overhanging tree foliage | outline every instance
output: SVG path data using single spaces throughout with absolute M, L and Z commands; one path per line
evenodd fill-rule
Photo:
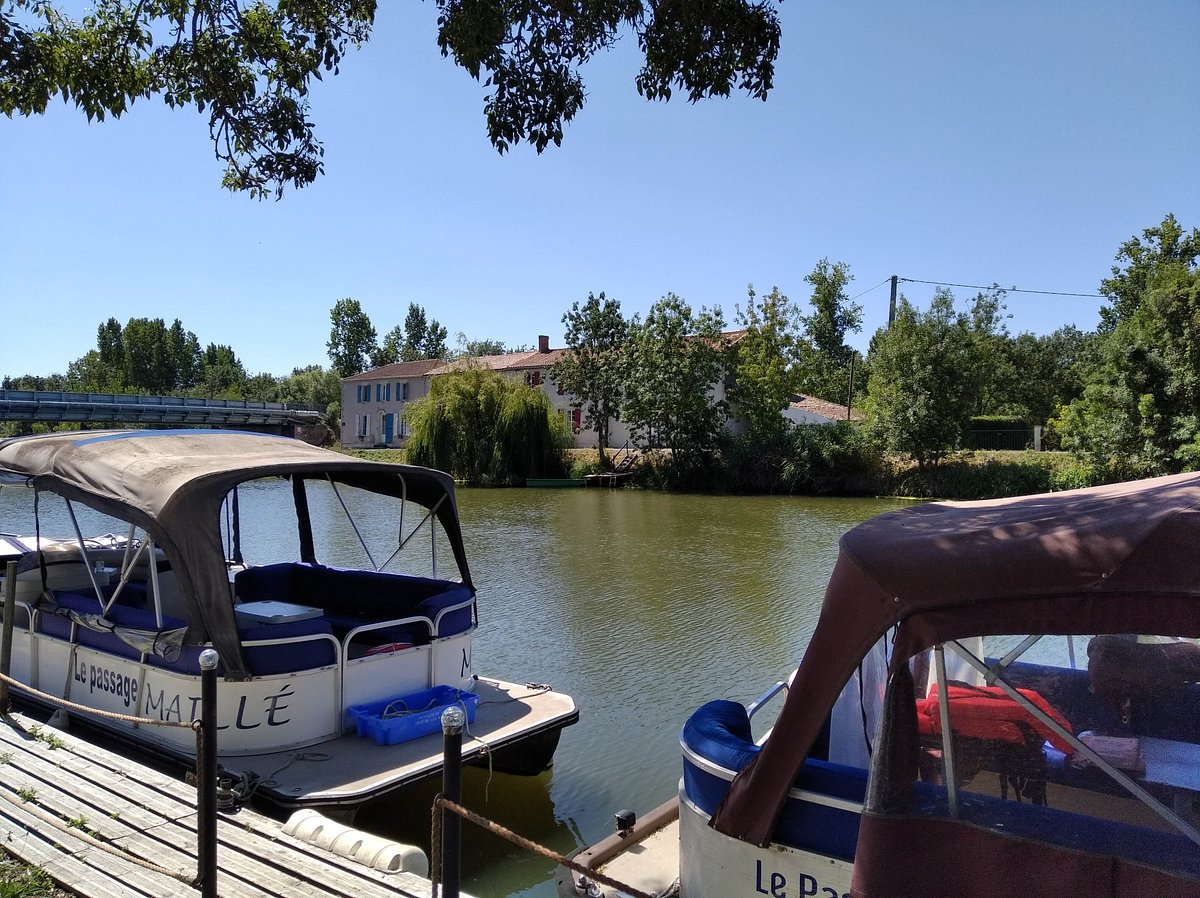
M 287 184 L 303 188 L 323 172 L 322 149 L 309 114 L 308 95 L 313 80 L 337 71 L 349 49 L 369 40 L 377 8 L 374 0 L 95 0 L 81 19 L 71 18 L 66 0 L 0 0 L 0 113 L 39 115 L 55 96 L 74 103 L 91 119 L 120 116 L 136 99 L 160 96 L 171 107 L 190 106 L 207 115 L 217 157 L 225 166 L 224 186 L 259 197 L 281 196 Z M 560 0 L 438 0 L 438 46 L 491 91 L 484 108 L 488 136 L 499 152 L 526 141 L 540 152 L 550 143 L 561 144 L 564 126 L 585 103 L 581 65 L 631 31 L 645 59 L 636 81 L 638 91 L 649 99 L 667 99 L 679 88 L 693 101 L 739 89 L 764 100 L 771 87 L 781 34 L 773 0 L 593 0 L 565 3 Z
M 409 407 L 407 415 L 412 429 L 407 448 L 409 462 L 449 471 L 454 477 L 469 484 L 490 486 L 519 485 L 529 477 L 558 475 L 562 472 L 565 437 L 562 425 L 543 391 L 509 379 L 490 369 L 469 365 L 432 379 L 429 394 Z

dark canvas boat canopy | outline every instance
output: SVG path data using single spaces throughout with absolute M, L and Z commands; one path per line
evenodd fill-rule
M 330 481 L 412 501 L 434 512 L 448 538 L 464 584 L 472 586 L 453 494 L 453 481 L 447 474 L 426 468 L 367 461 L 279 436 L 216 430 L 165 430 L 157 431 L 94 431 L 11 438 L 0 441 L 0 476 L 27 480 L 35 487 L 81 503 L 144 529 L 171 559 L 187 613 L 190 642 L 212 641 L 220 654 L 227 678 L 249 677 L 241 652 L 221 537 L 221 506 L 230 490 L 243 482 L 274 476 L 290 478 L 294 484 L 307 479 Z
M 1067 492 L 971 503 L 931 503 L 879 516 L 845 533 L 817 626 L 769 740 L 736 779 L 711 822 L 718 831 L 755 844 L 767 844 L 788 791 L 841 689 L 872 645 L 896 626 L 892 668 L 934 644 L 975 635 L 1137 633 L 1141 632 L 1200 637 L 1200 473 L 1180 475 Z

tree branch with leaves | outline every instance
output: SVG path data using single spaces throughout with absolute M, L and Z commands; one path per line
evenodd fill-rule
M 323 173 L 323 151 L 307 102 L 313 81 L 338 72 L 347 52 L 369 40 L 376 16 L 376 0 L 95 0 L 88 13 L 77 20 L 66 13 L 67 0 L 0 0 L 0 113 L 40 115 L 55 96 L 74 103 L 91 120 L 120 117 L 135 100 L 159 96 L 171 107 L 193 106 L 207 116 L 216 158 L 225 165 L 223 186 L 258 198 L 282 196 L 287 184 L 301 189 Z M 645 56 L 636 89 L 648 99 L 668 99 L 676 87 L 686 91 L 691 102 L 739 89 L 764 100 L 770 88 L 781 35 L 774 0 L 528 0 L 438 0 L 437 42 L 442 52 L 491 89 L 484 106 L 488 137 L 500 153 L 523 141 L 540 151 L 562 141 L 564 127 L 584 105 L 585 91 L 580 69 L 588 60 L 632 30 Z

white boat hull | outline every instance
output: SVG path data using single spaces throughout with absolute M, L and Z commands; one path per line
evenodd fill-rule
M 680 898 L 804 898 L 848 898 L 852 871 L 851 863 L 776 844 L 764 848 L 723 835 L 708 825 L 709 817 L 681 795 L 680 802 Z

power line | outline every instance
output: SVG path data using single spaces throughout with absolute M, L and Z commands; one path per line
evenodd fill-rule
M 1104 296 L 1099 294 L 1090 294 L 1056 291 L 1021 289 L 1015 287 L 1007 288 L 1001 287 L 997 284 L 987 285 L 973 285 L 899 277 L 898 280 L 904 282 L 982 290 L 999 289 L 1009 293 L 1019 293 L 1101 299 L 1108 299 Z
M 847 301 L 851 302 L 873 291 L 886 284 L 890 281 L 890 277 L 885 279 L 875 286 L 864 291 L 851 298 Z

